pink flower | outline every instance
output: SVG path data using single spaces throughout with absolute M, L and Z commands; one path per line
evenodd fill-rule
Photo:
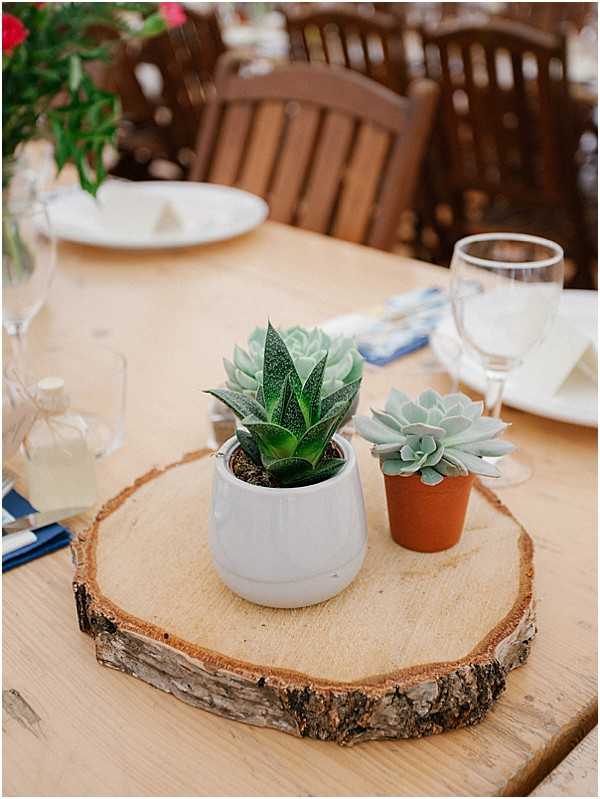
M 174 28 L 184 24 L 188 18 L 181 4 L 177 2 L 161 2 L 159 4 L 160 12 L 169 28 Z
M 20 19 L 8 13 L 2 13 L 2 52 L 10 55 L 15 47 L 19 45 L 26 39 L 29 34 L 28 30 Z

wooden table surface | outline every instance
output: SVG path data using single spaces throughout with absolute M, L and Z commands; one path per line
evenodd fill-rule
M 72 565 L 66 549 L 8 573 L 4 578 L 3 793 L 9 795 L 523 795 L 535 787 L 596 723 L 595 563 L 596 431 L 562 424 L 507 409 L 504 416 L 514 423 L 510 437 L 533 457 L 536 473 L 528 483 L 499 493 L 535 539 L 539 633 L 527 664 L 510 675 L 507 692 L 480 726 L 419 740 L 369 743 L 349 749 L 243 725 L 197 710 L 139 681 L 95 664 L 92 641 L 78 631 L 71 587 Z M 88 337 L 121 350 L 128 358 L 127 438 L 124 447 L 99 465 L 100 500 L 106 500 L 154 464 L 164 464 L 206 444 L 208 398 L 201 390 L 223 380 L 221 358 L 269 315 L 275 324 L 314 324 L 332 316 L 377 305 L 393 292 L 446 282 L 448 272 L 396 256 L 269 223 L 243 238 L 207 247 L 168 252 L 124 253 L 61 244 L 58 270 L 47 305 L 32 324 L 31 343 Z M 392 384 L 411 391 L 422 352 L 382 369 L 368 368 L 363 384 L 362 409 L 383 398 Z

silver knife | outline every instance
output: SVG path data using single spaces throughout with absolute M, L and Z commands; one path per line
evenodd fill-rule
M 82 507 L 74 507 L 42 512 L 37 512 L 22 516 L 10 522 L 3 524 L 3 535 L 28 530 L 34 530 L 55 523 L 60 522 L 64 520 L 83 513 L 90 508 Z

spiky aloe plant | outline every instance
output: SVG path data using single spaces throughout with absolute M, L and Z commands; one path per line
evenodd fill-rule
M 372 409 L 373 418 L 355 417 L 356 429 L 363 438 L 373 443 L 372 454 L 381 459 L 384 475 L 410 476 L 420 472 L 421 482 L 430 485 L 438 485 L 445 477 L 464 476 L 470 473 L 496 477 L 500 475 L 495 465 L 482 459 L 486 456 L 499 457 L 513 450 L 514 446 L 508 442 L 494 440 L 509 426 L 499 419 L 483 416 L 484 402 L 474 402 L 461 392 L 442 396 L 432 389 L 425 390 L 414 402 L 403 392 L 393 388 L 382 411 Z
M 362 377 L 363 360 L 356 347 L 354 339 L 342 336 L 330 337 L 323 330 L 316 328 L 309 330 L 299 326 L 278 331 L 290 354 L 301 380 L 305 381 L 323 356 L 328 353 L 322 387 L 322 396 L 324 397 Z M 267 332 L 266 328 L 258 327 L 249 335 L 247 351 L 236 345 L 233 355 L 233 360 L 223 359 L 228 378 L 227 388 L 255 397 L 262 380 L 264 362 L 263 357 Z
M 238 429 L 236 435 L 240 445 L 248 457 L 259 467 L 265 469 L 276 484 L 282 487 L 298 487 L 323 481 L 333 476 L 344 464 L 344 459 L 326 456 L 326 451 L 333 435 L 342 423 L 360 386 L 360 378 L 322 397 L 322 389 L 329 352 L 324 351 L 307 376 L 302 378 L 282 337 L 269 323 L 266 331 L 263 354 L 263 375 L 255 397 L 243 392 L 226 389 L 212 389 L 207 392 L 226 404 L 241 421 L 244 429 Z

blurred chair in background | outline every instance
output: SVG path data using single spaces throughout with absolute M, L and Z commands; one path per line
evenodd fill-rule
M 408 97 L 401 97 L 365 77 L 349 70 L 323 65 L 295 64 L 275 69 L 266 74 L 243 76 L 238 73 L 236 60 L 227 55 L 220 60 L 216 81 L 217 96 L 209 102 L 200 131 L 196 161 L 190 177 L 242 188 L 263 197 L 270 205 L 270 219 L 387 250 L 394 246 L 400 212 L 410 206 L 433 121 L 439 88 L 431 81 L 413 82 Z
M 360 9 L 336 4 L 324 8 L 298 7 L 286 9 L 286 24 L 290 42 L 290 60 L 334 64 L 358 71 L 398 93 L 406 93 L 409 80 L 403 38 L 404 24 L 398 17 L 376 11 L 366 12 Z
M 429 166 L 434 196 L 430 209 L 438 235 L 449 247 L 462 235 L 490 230 L 522 230 L 560 241 L 577 266 L 570 285 L 581 287 L 591 287 L 595 235 L 586 224 L 584 204 L 577 183 L 576 165 L 577 133 L 572 129 L 573 114 L 569 93 L 564 37 L 549 34 L 498 18 L 480 28 L 459 19 L 422 32 L 427 75 L 438 82 L 441 88 L 440 118 L 434 151 Z M 441 218 L 440 209 L 447 202 L 451 210 L 450 218 Z
M 595 16 L 597 9 L 597 3 L 571 2 L 505 2 L 499 12 L 499 16 L 530 25 L 540 30 L 557 34 L 565 23 L 577 32 L 587 25 L 595 24 Z
M 119 94 L 123 106 L 124 118 L 119 141 L 119 161 L 111 171 L 113 175 L 135 180 L 165 177 L 179 180 L 188 174 L 194 154 L 196 136 L 208 95 L 213 87 L 216 62 L 225 49 L 221 37 L 218 21 L 214 11 L 200 13 L 186 8 L 187 21 L 183 26 L 171 29 L 153 39 L 145 40 L 136 48 L 132 45 L 119 51 L 116 61 L 107 78 L 108 86 Z

